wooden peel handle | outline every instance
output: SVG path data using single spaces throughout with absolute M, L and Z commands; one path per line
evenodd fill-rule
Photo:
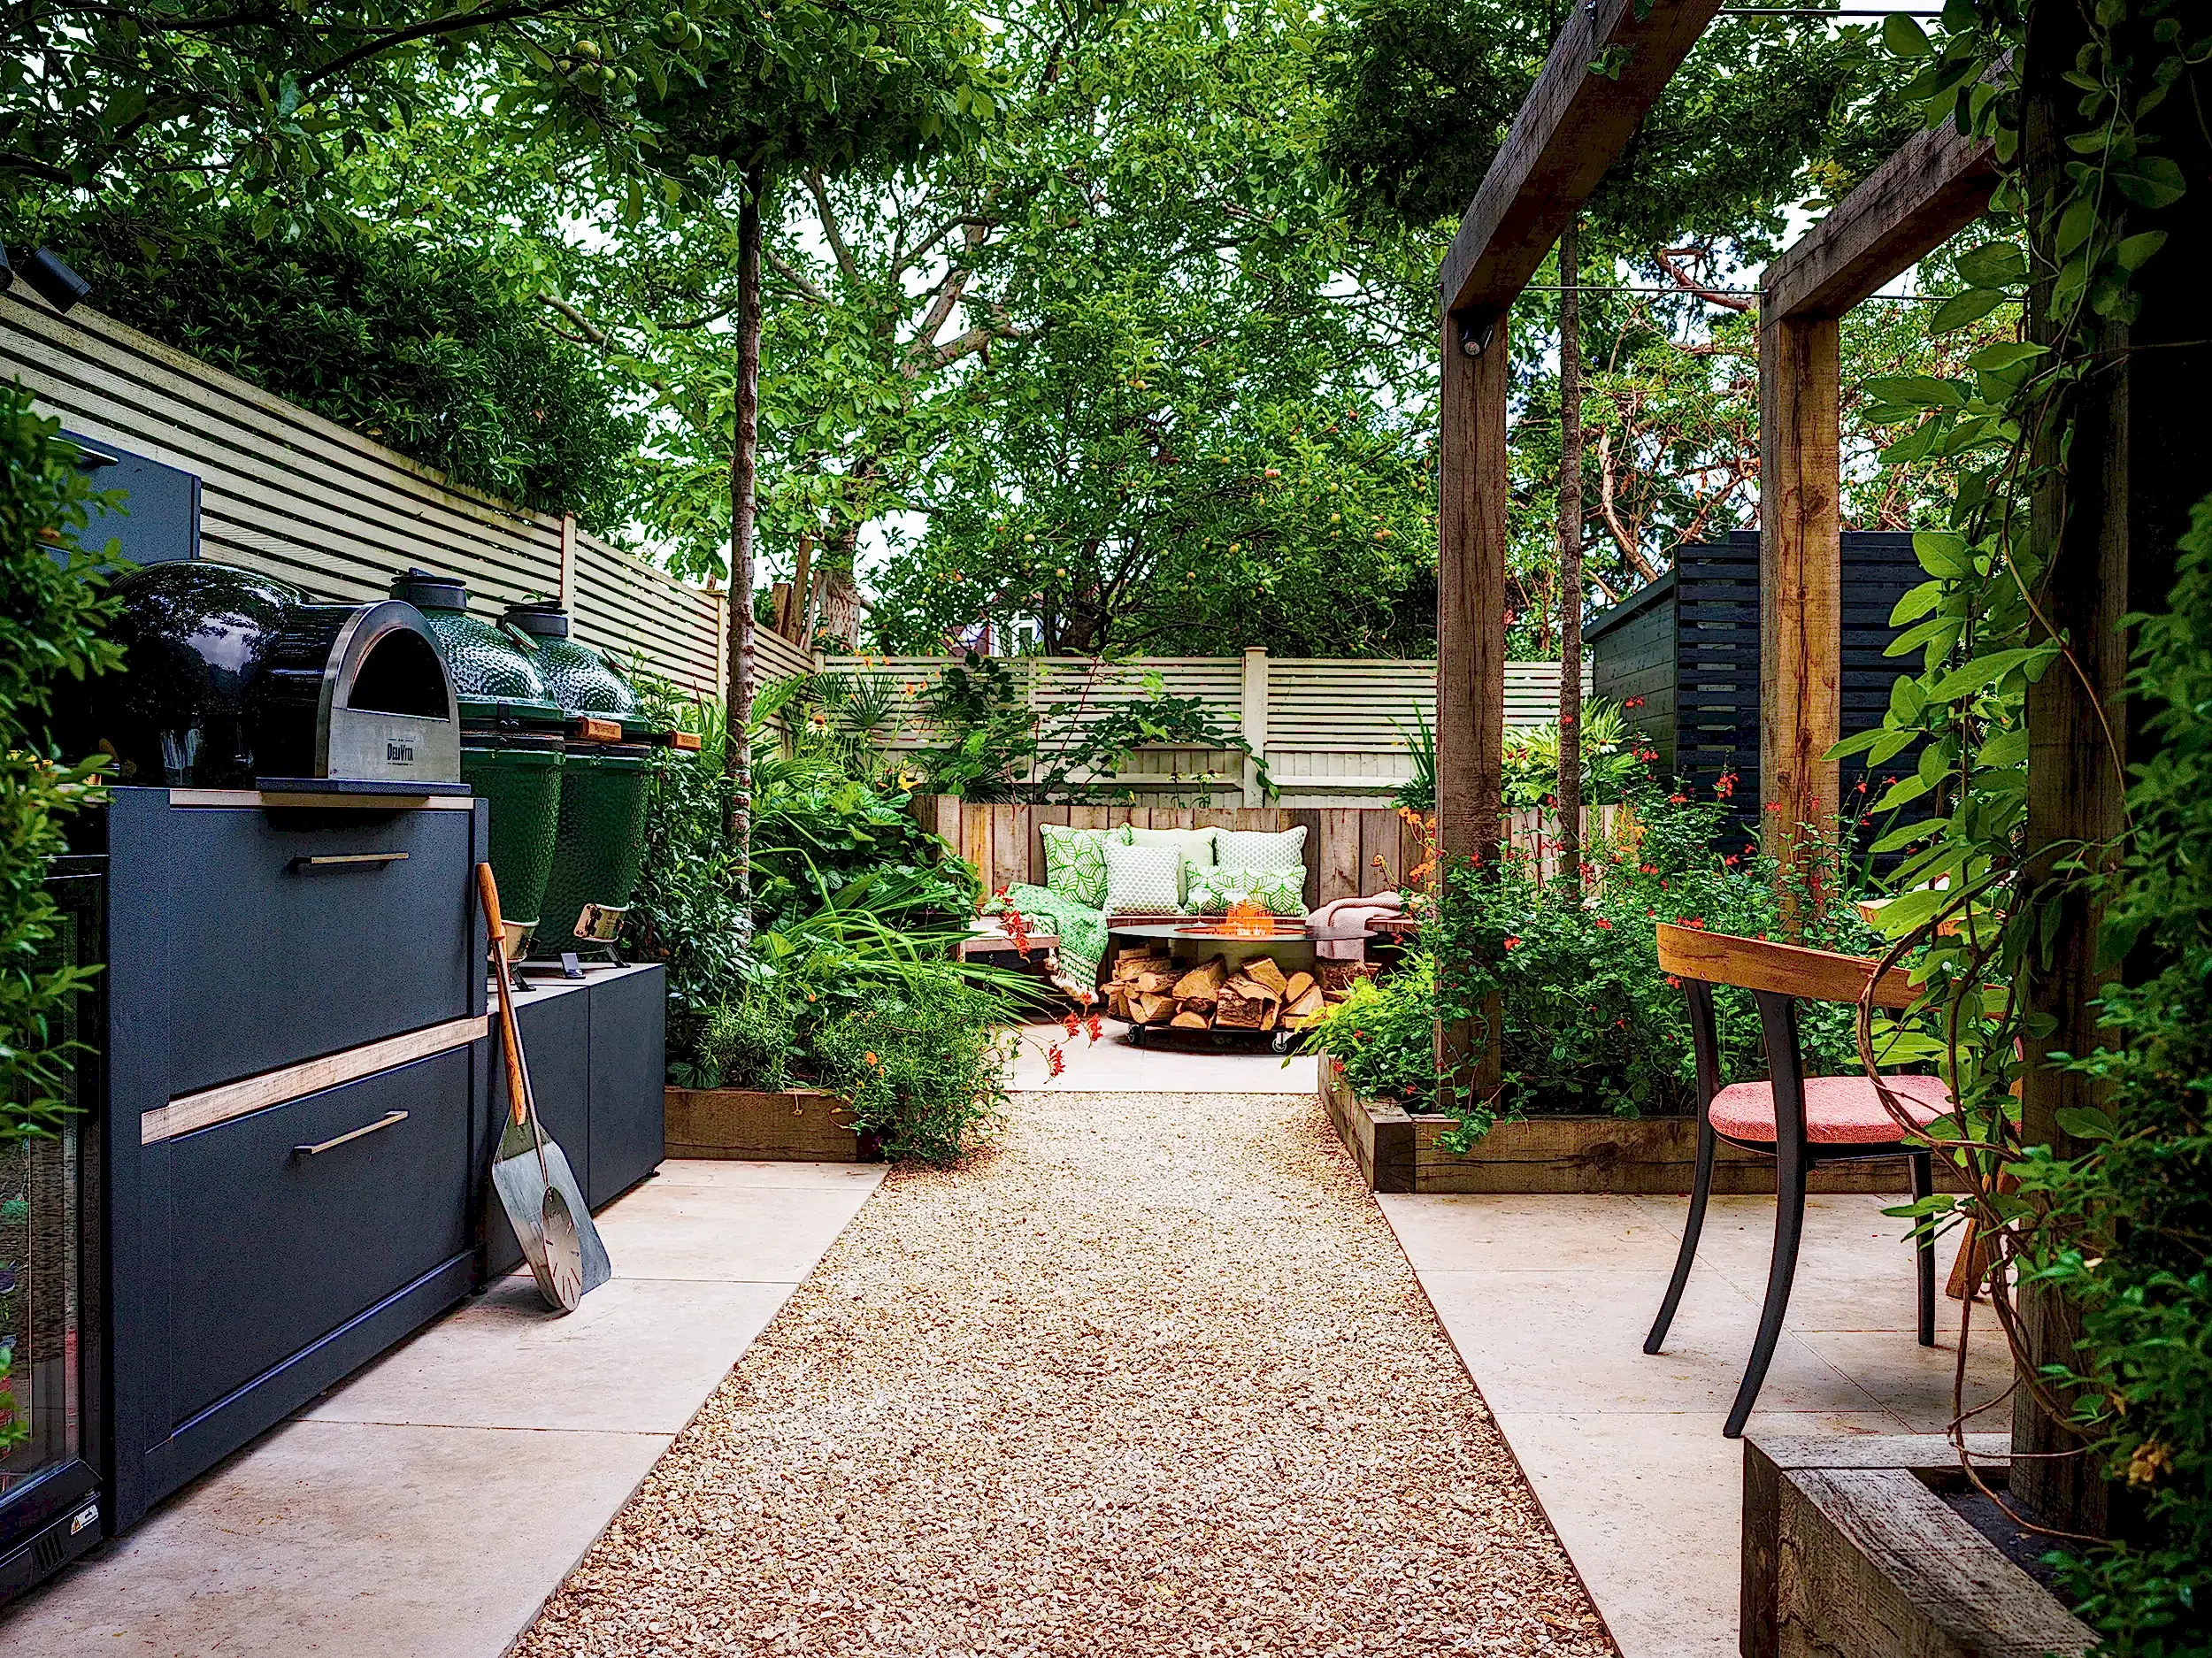
M 490 864 L 487 862 L 476 865 L 478 893 L 488 926 L 490 947 L 496 965 L 494 975 L 500 1010 L 502 1040 L 508 1081 L 511 1120 L 518 1127 L 526 1121 L 526 1102 L 523 1084 L 517 1030 L 503 956 L 503 928 L 495 877 Z

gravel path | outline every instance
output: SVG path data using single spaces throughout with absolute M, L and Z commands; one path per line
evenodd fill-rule
M 895 1171 L 653 1472 L 515 1650 L 528 1658 L 646 1654 L 1612 1654 L 1612 1646 L 1371 1199 L 1363 1194 L 1310 1095 L 1018 1094 L 1002 1141 L 956 1172 Z

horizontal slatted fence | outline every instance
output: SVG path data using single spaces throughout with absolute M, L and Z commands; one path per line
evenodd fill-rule
M 81 305 L 63 317 L 19 289 L 0 295 L 0 373 L 20 380 L 67 428 L 199 476 L 202 557 L 257 570 L 326 599 L 355 602 L 382 596 L 392 576 L 413 564 L 458 576 L 470 587 L 472 608 L 490 617 L 513 601 L 563 592 L 563 521 L 460 487 L 369 439 L 180 353 Z M 726 602 L 594 537 L 575 534 L 567 571 L 570 607 L 577 636 L 690 690 L 706 694 L 718 685 Z
M 1240 658 L 1139 658 L 1112 665 L 1085 658 L 1015 658 L 1005 661 L 1031 707 L 1068 709 L 1080 725 L 1116 705 L 1147 696 L 1147 676 L 1156 674 L 1165 693 L 1198 698 L 1221 728 L 1240 732 L 1269 767 L 1281 806 L 1299 809 L 1380 805 L 1414 772 L 1409 741 L 1424 724 L 1433 731 L 1435 665 L 1432 660 L 1272 658 L 1255 650 Z M 1210 792 L 1213 804 L 1241 801 L 1240 756 L 1224 749 L 1141 749 L 1113 782 L 1141 795 L 1171 795 L 1181 800 Z M 922 698 L 950 662 L 935 656 L 831 656 L 825 670 L 875 679 L 888 691 L 895 722 L 890 747 L 910 750 L 935 741 L 921 713 Z M 1509 726 L 1549 723 L 1557 714 L 1558 665 L 1542 662 L 1507 664 L 1506 722 Z M 1248 692 L 1257 719 L 1247 722 Z

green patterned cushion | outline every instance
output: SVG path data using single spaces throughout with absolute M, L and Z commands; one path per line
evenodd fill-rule
M 1191 883 L 1187 907 L 1191 912 L 1209 915 L 1225 913 L 1234 901 L 1249 898 L 1276 915 L 1302 917 L 1306 912 L 1303 902 L 1303 870 L 1246 870 L 1224 868 L 1203 872 Z
M 1107 873 L 1102 848 L 1112 840 L 1126 845 L 1127 825 L 1110 830 L 1077 829 L 1057 825 L 1040 825 L 1044 851 L 1047 888 L 1091 910 L 1103 909 L 1107 887 Z
M 1248 871 L 1302 869 L 1306 827 L 1301 825 L 1279 833 L 1227 830 L 1218 831 L 1216 851 L 1216 862 L 1223 868 Z
M 1186 889 L 1198 873 L 1213 869 L 1217 863 L 1215 849 L 1218 829 L 1210 826 L 1201 829 L 1154 829 L 1129 827 L 1130 843 L 1140 846 L 1170 846 L 1178 849 L 1183 859 L 1182 884 Z
M 1180 909 L 1182 892 L 1182 856 L 1174 847 L 1122 845 L 1109 841 L 1102 850 L 1108 876 L 1104 910 L 1109 916 L 1137 914 L 1174 914 Z

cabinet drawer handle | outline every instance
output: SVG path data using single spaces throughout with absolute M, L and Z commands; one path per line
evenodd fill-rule
M 340 855 L 299 856 L 290 859 L 287 867 L 294 873 L 379 867 L 407 860 L 409 856 L 405 850 Z
M 316 1143 L 294 1145 L 291 1155 L 295 1157 L 312 1157 L 330 1151 L 345 1144 L 390 1128 L 408 1119 L 410 1113 L 403 1109 L 395 1109 L 376 1121 L 333 1138 Z

